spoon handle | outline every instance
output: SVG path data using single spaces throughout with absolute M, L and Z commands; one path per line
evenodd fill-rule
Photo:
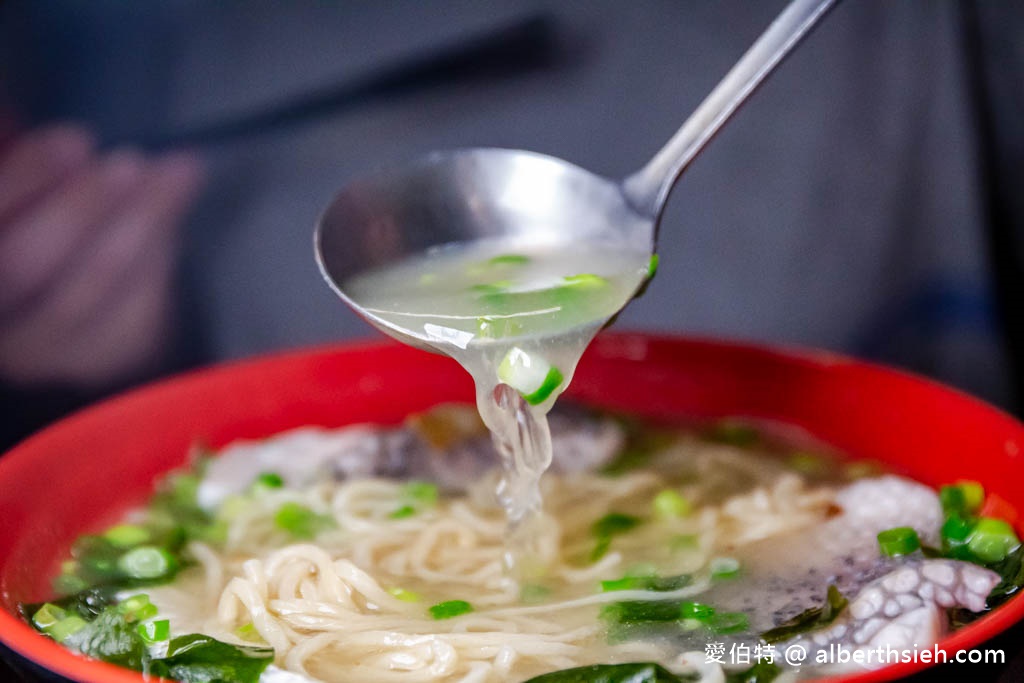
M 749 49 L 691 115 L 675 134 L 646 165 L 623 181 L 623 192 L 632 207 L 643 215 L 653 218 L 659 215 L 671 189 L 682 172 L 737 109 L 825 14 L 837 0 L 793 0 Z

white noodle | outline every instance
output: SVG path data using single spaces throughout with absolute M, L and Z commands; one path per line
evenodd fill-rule
M 688 517 L 645 524 L 614 540 L 611 550 L 594 562 L 588 558 L 594 546 L 593 521 L 614 510 L 650 518 L 650 499 L 670 481 L 653 469 L 612 477 L 576 473 L 569 477 L 548 475 L 543 482 L 545 510 L 534 540 L 544 568 L 539 581 L 556 586 L 548 603 L 522 604 L 519 585 L 504 570 L 506 523 L 491 494 L 475 490 L 403 519 L 390 518 L 401 500 L 401 483 L 374 479 L 320 484 L 307 490 L 284 489 L 267 492 L 231 515 L 223 551 L 193 543 L 189 550 L 201 567 L 179 579 L 178 585 L 153 590 L 154 602 L 192 600 L 197 615 L 211 595 L 217 598 L 216 616 L 193 619 L 215 637 L 241 643 L 237 629 L 248 624 L 274 650 L 277 665 L 319 681 L 379 681 L 383 683 L 486 683 L 523 679 L 547 671 L 600 662 L 653 660 L 671 663 L 676 654 L 653 642 L 635 641 L 608 645 L 599 606 L 618 601 L 679 600 L 698 595 L 708 587 L 707 563 L 727 538 L 732 547 L 819 521 L 832 498 L 830 490 L 810 490 L 801 479 L 765 465 L 765 460 L 732 448 L 686 440 L 668 449 L 673 462 L 686 462 L 684 494 L 701 505 Z M 669 593 L 638 590 L 599 592 L 599 581 L 621 577 L 631 562 L 665 546 L 664 539 L 691 534 L 699 541 L 673 560 L 676 573 L 693 574 L 693 582 Z M 293 543 L 273 522 L 276 509 L 290 500 L 332 517 L 338 528 L 318 535 L 315 543 Z M 451 598 L 469 600 L 475 611 L 452 619 L 434 620 L 426 608 Z M 402 601 L 390 590 L 398 588 L 423 594 L 419 602 Z M 202 590 L 186 591 L 188 580 L 198 582 Z

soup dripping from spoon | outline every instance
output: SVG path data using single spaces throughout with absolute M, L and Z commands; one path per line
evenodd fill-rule
M 435 153 L 407 167 L 349 182 L 337 195 L 321 217 L 315 233 L 316 258 L 327 282 L 357 313 L 388 334 L 411 345 L 452 355 L 474 377 L 479 414 L 491 432 L 504 472 L 495 492 L 511 523 L 506 561 L 522 580 L 546 564 L 545 549 L 531 546 L 533 525 L 542 523 L 539 480 L 553 458 L 546 414 L 569 383 L 581 355 L 598 330 L 640 292 L 657 265 L 654 252 L 661 213 L 675 180 L 727 119 L 831 7 L 835 0 L 793 0 L 652 160 L 621 182 L 605 179 L 566 162 L 531 152 L 496 149 L 473 149 Z

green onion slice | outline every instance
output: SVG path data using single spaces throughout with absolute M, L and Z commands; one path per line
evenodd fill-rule
M 498 370 L 498 379 L 519 392 L 529 405 L 539 405 L 545 401 L 562 385 L 564 378 L 562 372 L 539 355 L 529 353 L 518 347 L 512 347 L 500 363 Z
M 975 525 L 967 542 L 967 547 L 974 556 L 985 563 L 993 563 L 1003 561 L 1016 547 L 1020 546 L 1020 541 L 1009 523 L 1001 519 L 981 517 Z
M 170 634 L 169 621 L 165 619 L 146 622 L 138 624 L 137 631 L 143 640 L 148 644 L 152 644 L 169 640 Z
M 156 546 L 146 545 L 134 548 L 117 559 L 117 568 L 130 578 L 147 580 L 161 578 L 173 573 L 178 565 L 175 559 L 167 550 Z
M 916 531 L 910 527 L 896 527 L 880 532 L 877 536 L 880 549 L 883 554 L 892 557 L 910 554 L 921 547 L 920 540 Z
M 429 612 L 435 620 L 441 620 L 455 617 L 475 611 L 469 602 L 462 600 L 450 600 L 433 605 L 429 608 Z

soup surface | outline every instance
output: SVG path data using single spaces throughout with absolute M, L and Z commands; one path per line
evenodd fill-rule
M 110 529 L 78 540 L 54 585 L 64 598 L 23 608 L 36 628 L 72 648 L 115 663 L 184 681 L 390 681 L 499 682 L 767 681 L 843 668 L 828 652 L 924 647 L 1005 599 L 1019 588 L 1021 546 L 1008 524 L 988 514 L 985 492 L 969 481 L 935 490 L 809 445 L 806 439 L 732 421 L 693 429 L 658 426 L 578 408 L 557 409 L 550 417 L 555 456 L 551 473 L 540 483 L 545 501 L 533 527 L 534 566 L 516 575 L 506 571 L 506 517 L 496 491 L 495 448 L 473 407 L 442 406 L 393 429 L 361 424 L 337 430 L 305 428 L 256 442 L 238 442 L 163 481 L 151 504 Z M 781 653 L 792 647 L 804 648 L 807 665 L 788 667 Z

